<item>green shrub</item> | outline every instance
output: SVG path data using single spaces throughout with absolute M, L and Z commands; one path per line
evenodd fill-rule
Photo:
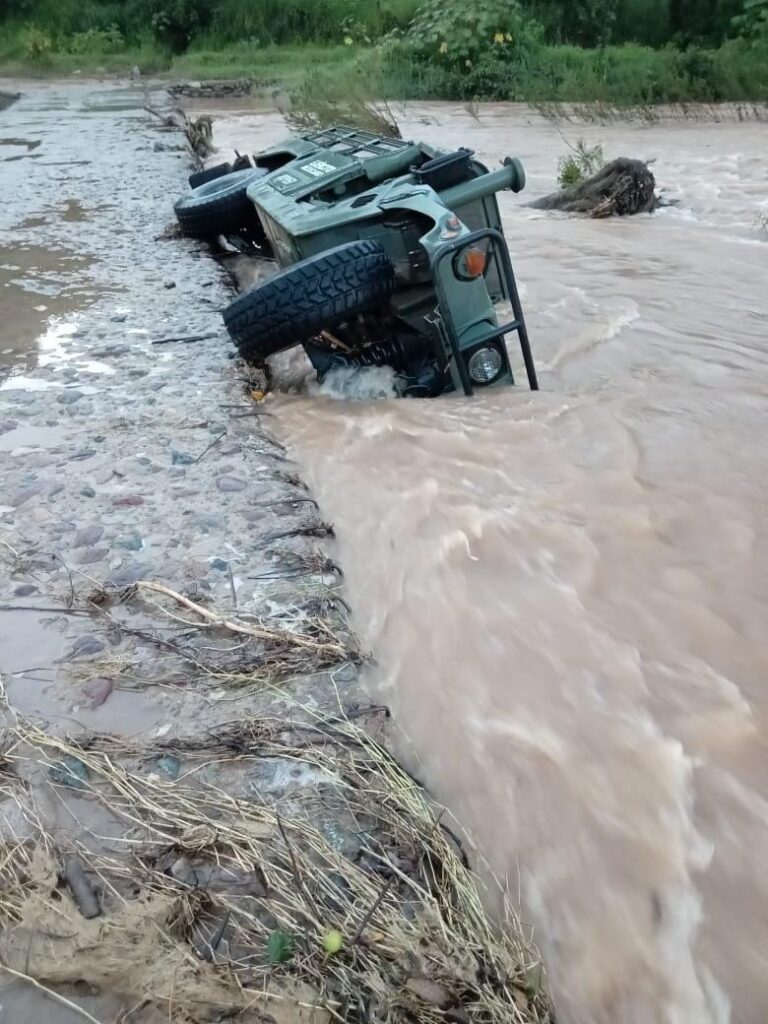
M 588 147 L 584 139 L 580 137 L 574 146 L 569 144 L 570 152 L 558 160 L 558 183 L 563 188 L 578 184 L 597 173 L 604 164 L 604 158 L 602 146 Z
M 424 0 L 403 40 L 412 55 L 417 59 L 449 68 L 469 70 L 482 58 L 495 51 L 504 51 L 508 54 L 537 48 L 541 40 L 542 31 L 540 26 L 528 19 L 517 0 L 487 0 L 480 4 L 469 4 L 464 0 Z
M 29 26 L 20 33 L 20 42 L 24 58 L 36 64 L 45 64 L 49 62 L 54 46 L 51 36 L 34 26 Z
M 115 24 L 106 30 L 92 28 L 80 33 L 76 33 L 64 42 L 63 48 L 68 52 L 74 54 L 107 54 L 118 53 L 125 49 L 125 40 Z

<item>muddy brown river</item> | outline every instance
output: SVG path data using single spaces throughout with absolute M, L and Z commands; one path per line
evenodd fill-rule
M 278 396 L 279 419 L 337 532 L 358 626 L 377 659 L 370 681 L 390 702 L 415 770 L 460 819 L 493 870 L 507 882 L 544 951 L 561 1019 L 568 1024 L 764 1024 L 768 1010 L 768 717 L 766 614 L 768 603 L 768 318 L 768 242 L 756 219 L 768 211 L 768 131 L 762 123 L 662 121 L 654 125 L 552 126 L 528 110 L 483 106 L 477 119 L 460 107 L 428 104 L 401 112 L 402 131 L 444 145 L 469 145 L 491 164 L 509 153 L 521 157 L 529 174 L 526 193 L 501 197 L 505 226 L 524 297 L 542 390 L 534 395 L 521 388 L 432 401 L 347 401 L 333 395 Z M 521 202 L 552 190 L 559 155 L 567 150 L 561 134 L 604 145 L 605 155 L 653 159 L 658 182 L 679 205 L 634 220 L 594 221 L 526 210 Z M 278 115 L 241 108 L 215 123 L 219 147 L 255 151 L 286 133 Z

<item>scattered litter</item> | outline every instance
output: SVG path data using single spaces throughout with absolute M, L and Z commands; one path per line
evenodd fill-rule
M 89 771 L 86 765 L 79 759 L 72 755 L 68 755 L 50 767 L 47 774 L 50 780 L 56 784 L 66 786 L 72 789 L 81 790 L 85 788 L 85 784 L 89 778 Z

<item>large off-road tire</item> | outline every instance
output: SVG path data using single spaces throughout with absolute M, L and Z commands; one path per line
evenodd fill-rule
M 377 241 L 367 240 L 346 243 L 304 260 L 285 269 L 266 282 L 242 294 L 223 311 L 227 329 L 245 360 L 257 362 L 317 335 L 321 330 L 333 327 L 351 315 L 371 309 L 389 297 L 394 289 L 394 268 L 382 245 Z
M 182 232 L 188 236 L 202 239 L 213 238 L 219 235 L 236 234 L 241 230 L 253 227 L 258 219 L 255 209 L 247 196 L 247 189 L 252 182 L 266 173 L 263 169 L 255 168 L 226 174 L 199 186 L 177 200 L 174 207 Z

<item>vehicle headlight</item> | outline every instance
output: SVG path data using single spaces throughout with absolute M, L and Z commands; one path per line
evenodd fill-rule
M 490 384 L 498 378 L 504 367 L 504 361 L 501 353 L 497 347 L 484 346 L 474 351 L 468 359 L 467 364 L 469 375 L 473 383 L 480 385 L 485 384 Z

